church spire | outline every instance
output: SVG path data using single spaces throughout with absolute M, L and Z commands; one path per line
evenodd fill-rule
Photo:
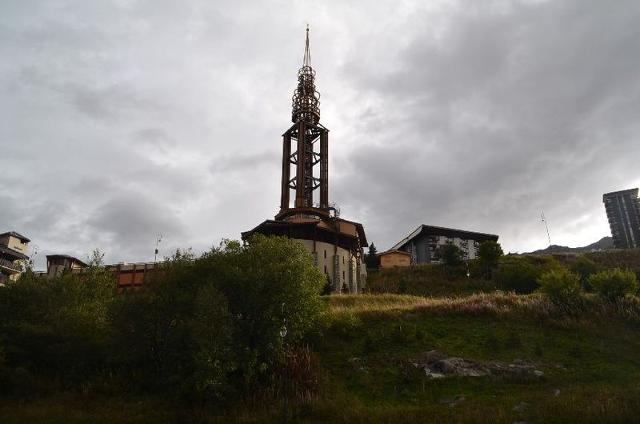
M 304 56 L 303 61 L 303 67 L 310 67 L 311 65 L 311 60 L 309 44 L 309 26 L 307 23 L 306 34 L 306 39 Z
M 316 125 L 319 121 L 320 117 L 319 101 L 320 95 L 315 88 L 315 72 L 310 64 L 311 60 L 309 44 L 309 29 L 307 25 L 306 34 L 305 49 L 303 61 L 303 65 L 298 72 L 298 85 L 293 95 L 292 104 L 292 122 L 296 123 L 301 120 L 307 123 Z

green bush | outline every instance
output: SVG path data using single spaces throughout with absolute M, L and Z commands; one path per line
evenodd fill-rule
M 591 275 L 588 279 L 588 283 L 603 298 L 613 301 L 624 297 L 627 295 L 635 295 L 638 290 L 638 285 L 635 273 L 629 270 L 623 270 L 619 268 L 615 268 L 598 272 Z
M 85 274 L 78 275 L 66 274 L 50 279 L 40 278 L 28 272 L 19 280 L 0 288 L 0 342 L 4 347 L 6 366 L 15 369 L 22 368 L 25 372 L 63 382 L 70 387 L 86 381 L 107 368 L 109 331 L 108 310 L 116 295 L 114 276 L 98 267 L 90 267 Z
M 140 386 L 192 398 L 226 399 L 235 398 L 269 384 L 280 367 L 287 347 L 297 345 L 315 324 L 323 305 L 319 295 L 326 280 L 302 245 L 286 239 L 257 236 L 244 245 L 230 240 L 196 260 L 189 255 L 177 254 L 158 277 L 139 293 L 127 293 L 119 299 L 112 315 L 115 337 L 115 349 L 118 366 L 131 377 L 138 376 L 136 380 Z
M 575 273 L 579 276 L 582 287 L 587 291 L 592 291 L 592 287 L 588 283 L 588 277 L 602 269 L 596 262 L 581 254 L 576 261 L 571 264 L 569 269 Z
M 244 245 L 230 240 L 197 259 L 190 253 L 178 253 L 147 280 L 141 290 L 117 294 L 114 275 L 94 264 L 81 274 L 66 274 L 53 278 L 42 278 L 28 272 L 18 281 L 0 289 L 0 393 L 20 395 L 64 388 L 99 389 L 110 385 L 117 390 L 136 389 L 190 399 L 239 400 L 246 394 L 276 393 L 283 378 L 293 374 L 278 375 L 291 364 L 287 362 L 315 326 L 324 305 L 319 294 L 326 280 L 302 245 L 292 240 L 257 236 Z
M 496 274 L 497 284 L 501 289 L 508 291 L 513 291 L 520 294 L 527 293 L 531 293 L 536 290 L 538 285 L 537 280 L 540 274 L 540 270 L 525 258 L 509 256 L 511 257 L 504 257 L 500 263 Z
M 548 271 L 541 276 L 538 281 L 539 285 L 539 291 L 545 294 L 554 303 L 562 305 L 569 305 L 573 303 L 579 298 L 581 285 L 580 280 L 578 275 L 566 269 L 562 268 Z
M 559 262 L 553 258 L 548 256 L 519 256 L 509 255 L 501 258 L 496 275 L 496 283 L 502 290 L 513 291 L 519 294 L 528 294 L 534 292 L 538 287 L 538 280 L 542 274 L 548 271 L 561 268 Z

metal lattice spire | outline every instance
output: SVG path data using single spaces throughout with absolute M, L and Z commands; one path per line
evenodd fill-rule
M 293 95 L 292 104 L 292 122 L 296 123 L 302 120 L 307 123 L 312 124 L 318 124 L 320 117 L 319 103 L 320 95 L 315 88 L 315 72 L 310 64 L 311 60 L 309 41 L 309 29 L 307 25 L 306 34 L 305 49 L 303 61 L 303 65 L 298 72 L 298 85 Z
M 311 65 L 311 60 L 309 44 L 309 26 L 307 23 L 306 34 L 306 39 L 304 56 L 303 61 L 303 67 L 307 67 L 306 66 L 310 67 Z

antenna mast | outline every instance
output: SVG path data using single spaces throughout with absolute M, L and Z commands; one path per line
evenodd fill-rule
M 551 246 L 551 240 L 549 231 L 546 218 L 545 219 L 544 211 L 542 211 L 541 214 L 541 219 L 545 226 L 546 231 L 548 238 L 549 246 Z
M 158 248 L 160 243 L 161 243 L 163 235 L 162 234 L 158 234 L 156 240 L 156 242 L 154 254 L 154 264 L 156 263 L 157 259 L 157 254 L 159 253 L 159 249 Z

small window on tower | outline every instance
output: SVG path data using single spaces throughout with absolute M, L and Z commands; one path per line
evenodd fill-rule
M 324 265 L 324 273 L 327 274 L 327 267 L 328 266 Z
M 324 257 L 326 260 L 327 256 L 327 252 L 325 248 L 324 253 Z
M 344 281 L 346 279 L 345 275 L 345 271 L 344 272 L 343 270 L 342 275 Z

